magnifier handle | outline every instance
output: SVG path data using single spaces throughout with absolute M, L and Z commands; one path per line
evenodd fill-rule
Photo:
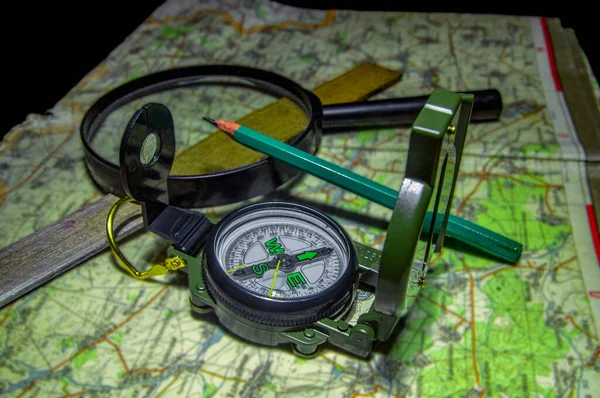
M 323 130 L 338 128 L 361 126 L 396 125 L 412 125 L 420 111 L 425 105 L 429 96 L 418 96 L 420 97 L 397 98 L 393 99 L 366 101 L 325 105 L 323 109 Z M 474 95 L 474 104 L 471 118 L 471 122 L 482 122 L 498 120 L 503 108 L 501 93 L 495 89 L 489 90 L 471 91 L 465 93 Z

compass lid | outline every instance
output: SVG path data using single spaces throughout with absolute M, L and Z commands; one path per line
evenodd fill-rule
M 424 283 L 430 260 L 433 253 L 441 250 L 451 207 L 452 198 L 458 173 L 465 138 L 472 111 L 473 95 L 462 94 L 436 89 L 431 95 L 412 126 L 405 173 L 388 229 L 380 264 L 376 289 L 375 308 L 380 313 L 398 317 L 403 316 L 410 308 Z

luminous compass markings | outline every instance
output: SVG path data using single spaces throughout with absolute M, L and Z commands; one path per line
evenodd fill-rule
M 254 219 L 256 223 L 246 228 L 238 224 L 239 232 L 234 231 L 221 251 L 224 257 L 223 265 L 224 271 L 230 277 L 242 288 L 270 298 L 288 298 L 310 296 L 326 290 L 335 283 L 343 272 L 346 259 L 337 239 L 327 229 L 323 230 L 307 220 L 288 220 L 283 217 L 274 217 L 270 219 Z
M 246 262 L 225 272 L 230 274 L 232 278 L 240 280 L 254 279 L 260 285 L 270 287 L 269 292 L 269 297 L 272 297 L 276 285 L 277 277 L 281 272 L 285 275 L 290 288 L 294 288 L 299 285 L 314 284 L 318 282 L 325 273 L 326 262 L 334 250 L 328 247 L 320 247 L 313 250 L 303 252 L 294 256 L 281 254 L 269 261 L 257 263 L 250 265 Z M 286 275 L 280 268 L 283 259 L 283 271 L 291 271 L 300 270 Z M 265 278 L 264 282 L 254 278 Z M 267 274 L 268 271 L 274 269 L 276 271 Z M 268 280 L 269 275 L 272 279 L 270 283 Z M 283 289 L 283 284 L 279 289 Z
M 313 258 L 320 253 L 316 251 L 307 251 L 296 256 L 296 258 L 300 261 L 307 259 L 309 259 L 309 260 Z
M 228 274 L 232 273 L 237 270 L 240 269 L 241 269 L 247 266 L 247 264 L 243 263 L 245 264 L 242 264 L 236 267 L 230 269 L 226 271 L 226 274 Z

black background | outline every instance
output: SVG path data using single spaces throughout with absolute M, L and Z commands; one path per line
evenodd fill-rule
M 28 113 L 43 113 L 57 102 L 90 71 L 96 66 L 159 6 L 163 1 L 129 1 L 117 1 L 63 3 L 45 2 L 39 4 L 23 1 L 4 7 L 1 27 L 6 47 L 2 61 L 3 82 L 1 94 L 3 98 L 0 116 L 0 137 L 9 131 L 11 127 L 22 122 Z M 600 76 L 600 63 L 596 42 L 598 36 L 593 10 L 575 2 L 546 2 L 541 5 L 525 5 L 518 2 L 498 2 L 490 1 L 471 4 L 464 2 L 450 2 L 434 5 L 430 2 L 407 2 L 370 0 L 361 2 L 337 1 L 305 1 L 281 0 L 287 4 L 312 8 L 398 11 L 475 13 L 559 17 L 564 28 L 574 28 L 581 46 L 589 59 L 596 76 Z

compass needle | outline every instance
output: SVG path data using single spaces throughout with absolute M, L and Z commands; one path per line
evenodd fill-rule
M 277 263 L 274 275 L 272 281 L 269 293 L 269 297 L 272 297 L 272 294 L 274 289 L 277 276 L 281 262 L 281 260 L 278 260 Z
M 234 272 L 247 266 L 248 265 L 244 263 L 236 267 L 230 269 L 226 271 L 226 274 L 229 274 Z

